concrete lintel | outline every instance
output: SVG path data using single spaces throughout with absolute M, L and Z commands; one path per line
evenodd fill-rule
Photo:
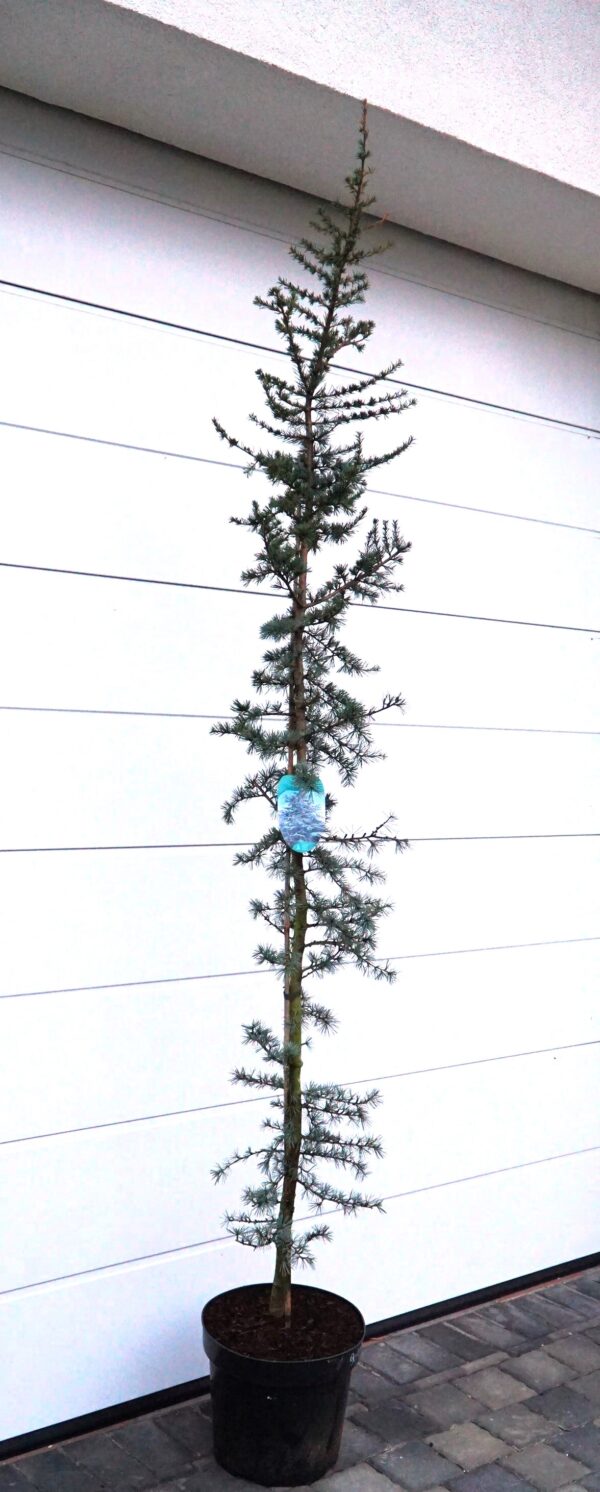
M 352 161 L 360 106 L 359 99 L 139 13 L 107 0 L 4 0 L 0 12 L 0 85 L 319 196 L 334 198 Z M 377 106 L 371 108 L 370 123 L 378 209 L 392 220 L 418 231 L 592 291 L 600 292 L 600 198 Z

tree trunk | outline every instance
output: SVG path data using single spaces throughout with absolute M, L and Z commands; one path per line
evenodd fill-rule
M 277 1229 L 276 1262 L 269 1311 L 289 1326 L 291 1315 L 291 1275 L 292 1229 L 302 1137 L 302 1089 L 301 1080 L 302 1058 L 302 971 L 307 925 L 307 909 L 305 879 L 302 854 L 291 852 L 294 910 L 289 967 L 285 996 L 286 1012 L 285 1026 L 288 1048 L 284 1070 L 284 1173 Z
M 306 886 L 302 854 L 292 850 L 288 857 L 286 924 L 292 926 L 287 934 L 284 982 L 284 1040 L 287 1050 L 284 1066 L 284 1167 L 281 1199 L 277 1225 L 276 1260 L 270 1300 L 270 1313 L 289 1327 L 291 1318 L 292 1230 L 302 1138 L 302 982 L 307 928 Z M 306 608 L 308 555 L 305 544 L 299 544 L 298 549 L 303 567 L 293 608 L 293 614 L 296 625 L 292 638 L 289 716 L 289 729 L 299 735 L 295 750 L 298 763 L 306 761 L 306 721 L 304 667 L 303 624 Z M 290 919 L 289 899 L 290 879 L 293 887 L 293 919 Z

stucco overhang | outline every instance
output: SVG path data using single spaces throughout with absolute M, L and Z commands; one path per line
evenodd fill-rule
M 0 85 L 126 128 L 195 153 L 320 196 L 334 197 L 352 159 L 359 109 L 358 97 L 222 45 L 183 28 L 108 0 L 4 0 L 0 8 Z M 374 104 L 370 114 L 378 210 L 410 228 L 596 292 L 600 291 L 600 197 Z

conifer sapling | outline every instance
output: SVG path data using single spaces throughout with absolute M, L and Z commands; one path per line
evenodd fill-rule
M 311 1244 L 331 1234 L 320 1213 L 382 1207 L 378 1200 L 328 1179 L 333 1165 L 361 1182 L 382 1145 L 366 1128 L 379 1093 L 303 1079 L 303 1054 L 311 1027 L 328 1034 L 336 1025 L 332 1012 L 313 997 L 314 981 L 346 964 L 390 982 L 395 972 L 375 955 L 378 923 L 389 907 L 379 894 L 383 876 L 374 859 L 383 843 L 404 849 L 390 816 L 368 832 L 326 832 L 310 856 L 289 848 L 273 819 L 281 773 L 292 775 L 301 793 L 315 788 L 320 772 L 333 772 L 343 787 L 353 786 L 360 768 L 382 755 L 373 746 L 371 726 L 381 712 L 404 707 L 400 695 L 388 695 L 369 709 L 349 692 L 344 681 L 373 671 L 342 642 L 341 633 L 349 609 L 402 589 L 397 572 L 410 545 L 401 536 L 396 521 L 373 523 L 361 541 L 360 532 L 368 513 L 363 501 L 369 472 L 397 458 L 411 443 L 411 437 L 384 454 L 365 455 L 360 429 L 340 437 L 347 427 L 400 415 L 414 402 L 394 377 L 399 360 L 375 375 L 340 369 L 340 357 L 363 352 L 375 324 L 352 313 L 365 299 L 368 283 L 363 263 L 387 246 L 364 247 L 365 215 L 372 206 L 366 109 L 363 105 L 355 169 L 346 178 L 348 202 L 317 209 L 313 239 L 304 238 L 289 251 L 300 270 L 298 281 L 283 278 L 254 303 L 272 313 L 288 359 L 285 375 L 257 369 L 268 417 L 250 416 L 269 443 L 254 450 L 213 421 L 222 439 L 248 457 L 247 474 L 261 472 L 271 489 L 262 502 L 255 498 L 248 517 L 231 519 L 249 529 L 257 545 L 256 559 L 241 580 L 281 593 L 283 607 L 260 628 L 266 650 L 252 678 L 254 698 L 234 701 L 232 718 L 214 727 L 216 733 L 243 741 L 255 765 L 223 809 L 228 825 L 243 802 L 263 799 L 270 817 L 261 839 L 235 857 L 238 864 L 264 867 L 274 887 L 269 898 L 251 901 L 251 912 L 269 931 L 255 952 L 259 964 L 280 974 L 283 984 L 283 1032 L 279 1036 L 257 1019 L 244 1026 L 245 1043 L 261 1058 L 258 1067 L 239 1067 L 232 1080 L 270 1098 L 261 1145 L 239 1150 L 212 1172 L 218 1182 L 239 1162 L 255 1160 L 260 1180 L 245 1189 L 239 1212 L 225 1216 L 234 1239 L 255 1249 L 273 1245 L 276 1259 L 269 1311 L 285 1326 L 290 1322 L 292 1265 L 312 1263 Z M 312 582 L 315 557 L 354 541 L 354 557 L 333 562 L 327 580 Z M 303 1228 L 293 1227 L 296 1209 L 310 1216 Z M 328 794 L 328 814 L 336 804 Z

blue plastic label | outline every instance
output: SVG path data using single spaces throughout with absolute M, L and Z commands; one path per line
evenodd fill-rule
M 278 826 L 282 836 L 288 847 L 299 853 L 309 853 L 316 848 L 325 828 L 325 791 L 322 783 L 318 779 L 313 789 L 304 788 L 292 774 L 287 774 L 280 779 L 277 790 Z

